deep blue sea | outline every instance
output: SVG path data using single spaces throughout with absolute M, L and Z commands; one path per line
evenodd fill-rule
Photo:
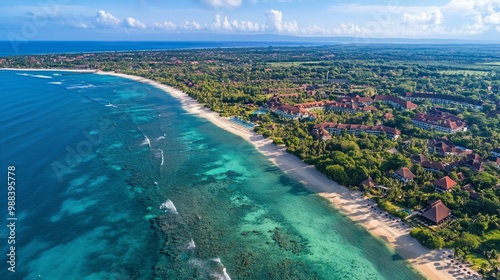
M 0 145 L 1 181 L 6 182 L 7 166 L 15 166 L 16 190 L 15 273 L 8 271 L 7 259 L 9 231 L 4 225 L 0 231 L 0 279 L 225 279 L 423 279 L 380 241 L 339 213 L 324 200 L 308 191 L 300 184 L 285 175 L 244 140 L 184 111 L 177 100 L 157 88 L 118 77 L 62 72 L 0 71 Z M 6 188 L 4 183 L 1 191 L 2 205 L 0 219 L 7 225 Z
M 139 51 L 185 49 L 219 48 L 240 47 L 257 47 L 280 46 L 305 46 L 325 44 L 326 43 L 290 42 L 279 42 L 257 41 L 245 42 L 247 41 L 232 41 L 212 42 L 202 41 L 198 42 L 194 41 L 179 42 L 171 41 L 157 42 L 109 41 L 13 41 L 0 41 L 0 56 L 28 55 L 31 54 L 48 54 L 71 53 L 105 52 L 120 51 Z

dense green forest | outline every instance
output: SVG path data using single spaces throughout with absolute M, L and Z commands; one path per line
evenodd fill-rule
M 468 259 L 483 274 L 496 278 L 500 248 L 500 163 L 490 153 L 500 146 L 500 47 L 491 45 L 335 45 L 317 47 L 283 47 L 120 52 L 80 54 L 16 56 L 0 58 L 0 67 L 90 69 L 113 71 L 145 77 L 179 88 L 209 108 L 225 116 L 237 116 L 256 123 L 255 131 L 271 139 L 278 145 L 285 144 L 288 151 L 316 168 L 332 179 L 351 188 L 365 191 L 366 195 L 377 200 L 380 207 L 401 218 L 414 227 L 412 235 L 428 248 L 454 247 L 456 257 Z M 457 104 L 434 104 L 427 100 L 413 101 L 419 106 L 414 110 L 402 110 L 378 101 L 372 103 L 378 109 L 370 112 L 342 113 L 323 110 L 314 111 L 315 117 L 298 120 L 282 119 L 270 111 L 257 117 L 254 112 L 265 107 L 272 96 L 279 96 L 281 102 L 293 105 L 306 102 L 335 100 L 342 96 L 365 96 L 388 95 L 403 98 L 407 92 L 439 94 L 482 101 L 482 108 L 473 108 Z M 326 122 L 350 124 L 382 125 L 399 129 L 402 135 L 395 141 L 383 135 L 371 135 L 362 132 L 357 136 L 344 132 L 325 141 L 315 139 L 311 134 L 314 125 Z M 415 114 L 427 112 L 437 106 L 467 122 L 468 130 L 446 135 L 436 131 L 419 128 L 411 121 Z M 417 218 L 407 218 L 408 213 L 400 210 L 416 211 L 426 209 L 428 200 L 441 200 L 452 212 L 453 218 L 437 225 L 425 225 Z M 445 136 L 457 146 L 471 150 L 483 166 L 476 171 L 457 155 L 440 155 L 429 150 L 429 141 Z M 442 163 L 450 168 L 436 172 L 426 171 L 420 163 L 410 161 L 411 156 L 424 155 L 429 161 Z M 447 175 L 458 184 L 448 192 L 436 191 L 433 183 Z M 407 166 L 416 177 L 406 184 L 393 177 L 394 171 Z M 360 184 L 369 177 L 386 189 L 368 188 Z M 471 195 L 471 187 L 476 195 Z

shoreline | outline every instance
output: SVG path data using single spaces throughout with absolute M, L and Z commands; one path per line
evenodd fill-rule
M 323 174 L 316 170 L 314 166 L 308 165 L 295 156 L 289 153 L 284 149 L 273 144 L 272 141 L 252 131 L 248 131 L 239 125 L 219 116 L 219 114 L 210 110 L 185 93 L 173 87 L 142 77 L 119 73 L 89 70 L 93 73 L 100 75 L 111 75 L 151 85 L 164 91 L 179 100 L 184 110 L 191 114 L 204 118 L 219 127 L 244 139 L 250 143 L 262 154 L 289 176 L 298 181 L 320 196 L 328 200 L 333 207 L 356 223 L 362 226 L 373 235 L 383 240 L 389 247 L 406 260 L 417 271 L 428 279 L 464 279 L 471 276 L 466 274 L 446 257 L 453 254 L 450 249 L 440 250 L 430 250 L 424 247 L 415 239 L 409 235 L 410 228 L 400 222 L 393 221 L 377 208 L 373 211 L 370 205 L 376 205 L 373 201 L 365 199 L 360 191 L 351 191 L 347 188 L 329 179 Z M 69 71 L 64 69 L 26 69 L 0 68 L 0 70 L 35 71 Z M 71 72 L 89 72 L 89 71 L 73 70 Z M 480 279 L 479 276 L 467 279 Z M 469 269 L 473 274 L 477 274 Z
M 36 71 L 41 71 L 39 72 L 46 71 L 63 72 L 67 72 L 86 73 L 96 73 L 100 71 L 96 70 L 92 70 L 84 69 L 80 70 L 76 69 L 67 69 L 47 68 L 42 69 L 28 68 L 0 68 L 0 71 L 4 70 L 7 71 L 29 71 L 27 72 Z

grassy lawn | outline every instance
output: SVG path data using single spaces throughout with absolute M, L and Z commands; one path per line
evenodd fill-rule
M 497 230 L 493 230 L 489 231 L 485 234 L 484 235 L 485 240 L 498 239 L 500 239 L 500 230 L 496 229 Z
M 302 64 L 304 62 L 268 62 L 267 64 L 271 66 L 278 67 L 284 67 L 289 66 L 287 67 L 294 66 L 298 66 Z
M 384 210 L 390 213 L 391 215 L 396 216 L 402 218 L 403 212 L 399 210 L 405 209 L 405 207 L 397 205 L 389 201 L 385 200 L 380 200 L 378 204 L 379 207 Z M 404 212 L 406 216 L 409 214 L 405 212 Z
M 489 71 L 473 70 L 446 70 L 442 71 L 437 71 L 441 74 L 448 75 L 468 75 L 485 76 L 489 74 L 490 73 Z
M 472 263 L 474 267 L 479 268 L 483 263 L 487 265 L 487 267 L 490 267 L 490 264 L 485 257 L 477 253 L 473 252 L 474 253 L 469 253 L 465 255 L 465 259 L 471 263 Z
M 500 62 L 489 62 L 487 63 L 483 63 L 483 65 L 499 66 L 500 66 Z

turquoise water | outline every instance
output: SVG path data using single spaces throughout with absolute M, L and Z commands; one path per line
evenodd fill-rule
M 1 279 L 317 279 L 423 279 L 380 241 L 330 207 L 327 202 L 306 190 L 303 186 L 285 175 L 242 139 L 218 128 L 203 119 L 187 114 L 176 100 L 156 88 L 117 77 L 57 72 L 0 71 L 0 93 L 4 101 L 1 106 L 0 119 L 5 120 L 0 127 L 0 162 L 17 167 L 17 269 L 15 273 L 8 272 L 4 260 L 0 275 Z M 3 241 L 8 236 L 4 228 L 0 233 Z M 0 249 L 7 253 L 7 244 L 3 242 Z M 5 209 L 1 209 L 2 217 L 6 218 Z

